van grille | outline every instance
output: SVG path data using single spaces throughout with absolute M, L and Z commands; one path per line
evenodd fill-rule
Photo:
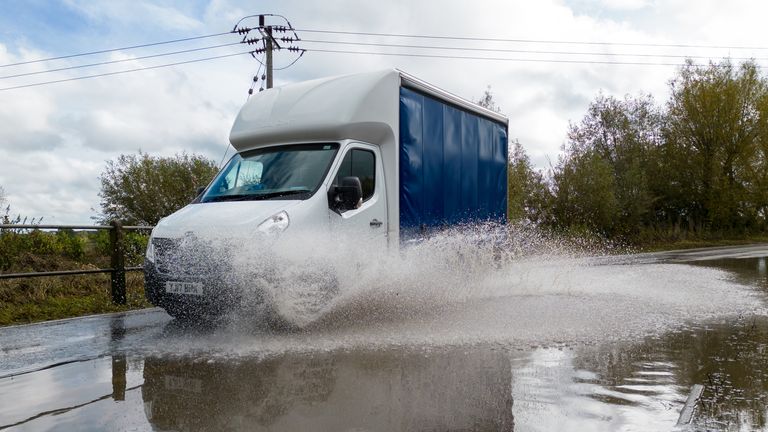
M 180 239 L 156 238 L 152 240 L 155 252 L 155 264 L 159 273 L 168 274 L 174 266 L 174 256 L 178 251 L 180 243 Z
M 162 274 L 178 276 L 213 276 L 222 271 L 220 259 L 216 259 L 223 256 L 226 251 L 215 249 L 209 244 L 193 237 L 188 236 L 181 239 L 157 238 L 152 239 L 155 250 L 155 263 L 157 271 Z

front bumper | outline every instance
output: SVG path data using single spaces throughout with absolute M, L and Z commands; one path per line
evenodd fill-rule
M 187 275 L 166 274 L 159 272 L 156 265 L 146 260 L 144 264 L 145 286 L 145 294 L 148 301 L 154 305 L 170 311 L 193 314 L 223 314 L 241 305 L 245 295 L 245 290 L 233 281 L 228 279 L 225 274 Z M 186 282 L 202 284 L 203 295 L 170 293 L 166 290 L 168 282 Z M 251 295 L 253 298 L 253 290 L 249 290 Z

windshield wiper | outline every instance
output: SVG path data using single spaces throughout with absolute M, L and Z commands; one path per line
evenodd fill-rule
M 223 195 L 211 197 L 204 200 L 203 202 L 210 202 L 231 201 L 241 201 L 248 200 L 252 199 L 253 195 L 243 194 L 235 194 L 231 195 Z
M 279 191 L 251 196 L 251 199 L 256 200 L 267 200 L 280 197 L 292 195 L 304 194 L 311 193 L 311 191 L 307 189 L 296 189 L 292 190 Z
M 311 190 L 305 189 L 296 189 L 292 190 L 279 191 L 260 194 L 243 194 L 223 195 L 211 197 L 202 201 L 205 202 L 237 201 L 258 200 L 267 200 L 280 197 L 294 195 L 311 193 Z

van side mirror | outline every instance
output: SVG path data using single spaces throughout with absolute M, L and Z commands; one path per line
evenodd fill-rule
M 196 197 L 200 196 L 205 190 L 206 188 L 205 186 L 201 186 L 196 189 Z
M 337 186 L 333 186 L 329 191 L 328 196 L 329 206 L 331 209 L 340 213 L 349 210 L 359 208 L 362 203 L 362 187 L 360 179 L 354 176 L 350 176 L 341 178 L 341 184 Z

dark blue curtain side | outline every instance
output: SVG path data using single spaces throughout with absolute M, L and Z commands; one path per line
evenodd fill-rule
M 415 92 L 407 98 L 400 97 L 400 136 L 401 144 L 399 153 L 400 203 L 400 222 L 401 228 L 421 227 L 422 223 L 422 207 L 421 202 L 423 198 L 422 179 L 422 165 L 423 133 L 422 128 L 423 122 L 422 118 L 423 96 Z
M 495 177 L 497 170 L 494 165 L 494 143 L 495 131 L 488 128 L 480 128 L 480 134 L 478 142 L 478 207 L 481 214 L 494 215 L 493 203 L 496 190 L 496 181 Z
M 507 202 L 507 134 L 505 126 L 407 88 L 400 88 L 400 146 L 399 191 L 401 236 L 406 238 L 425 229 L 437 228 L 458 223 L 485 220 L 505 221 Z
M 443 120 L 442 127 L 444 131 L 443 166 L 443 178 L 442 180 L 443 188 L 442 192 L 444 201 L 443 213 L 445 224 L 454 224 L 460 222 L 460 215 L 462 207 L 461 202 L 461 140 L 462 136 L 461 119 L 461 111 L 443 105 Z
M 478 116 L 466 112 L 462 112 L 462 141 L 461 146 L 462 150 L 461 181 L 461 212 L 460 219 L 463 221 L 475 220 L 484 218 L 484 215 L 480 214 L 478 207 L 478 194 L 479 190 L 478 177 L 478 151 L 479 133 Z
M 423 152 L 423 180 L 422 219 L 427 225 L 432 225 L 434 221 L 444 220 L 444 196 L 443 192 L 444 184 L 443 168 L 444 128 L 443 116 L 444 104 L 430 98 L 424 98 L 423 113 L 423 135 L 424 139 Z
M 508 198 L 508 137 L 506 127 L 495 123 L 495 127 L 491 130 L 492 138 L 495 144 L 493 153 L 494 157 L 493 168 L 495 184 L 494 188 L 499 195 L 492 201 L 491 210 L 493 213 L 492 219 L 506 222 L 507 218 Z M 500 195 L 502 201 L 497 201 Z

